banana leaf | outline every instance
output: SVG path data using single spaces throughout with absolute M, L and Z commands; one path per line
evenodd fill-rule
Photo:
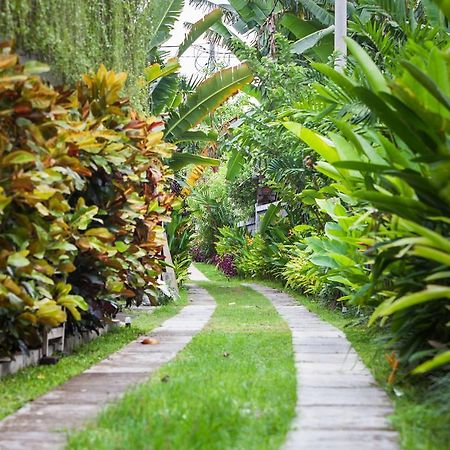
M 232 154 L 228 162 L 227 166 L 226 181 L 232 181 L 236 178 L 240 171 L 242 167 L 244 162 L 245 156 L 243 152 L 238 150 L 233 150 Z
M 166 134 L 166 138 L 170 140 L 176 140 L 186 132 L 200 123 L 206 116 L 212 112 L 243 87 L 248 84 L 253 80 L 253 76 L 248 64 L 244 63 L 237 66 L 221 70 L 210 77 L 197 86 L 195 92 L 188 97 L 186 101 L 180 108 L 178 112 L 174 112 L 167 123 Z
M 192 26 L 189 32 L 186 36 L 184 40 L 180 45 L 178 49 L 177 56 L 180 57 L 193 43 L 213 25 L 220 20 L 223 14 L 220 8 L 217 8 L 192 25 Z
M 206 166 L 219 166 L 220 162 L 218 159 L 208 157 L 199 155 L 192 154 L 184 152 L 175 152 L 172 157 L 168 164 L 171 169 L 175 172 L 180 170 L 189 165 Z

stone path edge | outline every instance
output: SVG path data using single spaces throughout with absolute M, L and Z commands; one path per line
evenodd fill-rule
M 189 297 L 190 303 L 177 314 L 149 333 L 137 339 L 102 361 L 37 399 L 27 404 L 16 412 L 0 421 L 0 450 L 59 450 L 65 446 L 67 433 L 81 427 L 96 416 L 108 404 L 121 398 L 127 390 L 147 380 L 157 370 L 176 356 L 208 322 L 216 308 L 216 303 L 206 290 L 192 284 L 189 288 Z M 139 342 L 145 337 L 152 337 L 160 342 L 155 345 L 144 345 Z
M 387 418 L 393 411 L 392 405 L 385 391 L 378 387 L 373 377 L 341 330 L 324 321 L 308 310 L 289 295 L 276 289 L 252 283 L 243 284 L 259 292 L 270 300 L 278 312 L 286 321 L 291 329 L 297 376 L 297 414 L 282 450 L 398 450 L 398 435 L 391 427 Z

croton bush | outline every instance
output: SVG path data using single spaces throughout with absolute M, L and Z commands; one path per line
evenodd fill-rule
M 108 72 L 103 66 L 94 74 L 86 75 L 75 89 L 56 89 L 43 82 L 38 74 L 47 68 L 31 61 L 22 65 L 7 42 L 0 46 L 0 352 L 0 356 L 38 346 L 43 328 L 58 326 L 67 320 L 73 325 L 92 328 L 99 325 L 99 319 L 110 310 L 110 302 L 123 297 L 140 301 L 144 296 L 156 300 L 158 289 L 158 277 L 164 266 L 162 254 L 164 224 L 169 218 L 174 199 L 169 187 L 171 175 L 164 163 L 164 158 L 171 156 L 172 146 L 162 141 L 161 123 L 155 118 L 145 118 L 138 115 L 120 94 L 126 79 L 125 73 Z

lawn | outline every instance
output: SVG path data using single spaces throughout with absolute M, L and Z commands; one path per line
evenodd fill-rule
M 42 395 L 115 352 L 142 334 L 146 333 L 156 327 L 179 311 L 187 302 L 187 292 L 182 289 L 180 300 L 157 308 L 152 314 L 141 314 L 134 319 L 131 328 L 123 328 L 115 329 L 80 347 L 73 354 L 61 358 L 56 365 L 29 367 L 22 370 L 17 373 L 1 379 L 0 384 L 0 419 L 12 413 L 29 401 Z
M 394 404 L 395 412 L 391 419 L 393 426 L 399 431 L 402 448 L 406 450 L 450 450 L 450 388 L 449 377 L 442 379 L 439 385 L 431 386 L 423 380 L 401 379 L 393 386 L 388 384 L 387 380 L 391 370 L 386 358 L 387 353 L 381 330 L 376 328 L 368 328 L 366 318 L 343 314 L 340 309 L 333 309 L 322 303 L 306 297 L 295 291 L 284 288 L 281 283 L 275 281 L 255 280 L 259 283 L 282 290 L 288 293 L 305 306 L 324 320 L 332 324 L 343 331 L 362 359 L 369 368 L 380 386 L 386 390 Z M 210 278 L 223 277 L 214 266 L 209 265 L 208 269 L 204 271 L 204 265 L 198 265 L 201 270 L 209 274 Z
M 122 400 L 106 409 L 92 425 L 85 430 L 71 436 L 68 448 L 73 449 L 168 449 L 234 449 L 251 450 L 278 449 L 284 440 L 294 413 L 296 398 L 296 381 L 290 331 L 268 300 L 259 294 L 236 283 L 222 280 L 202 283 L 215 298 L 218 306 L 210 322 L 172 362 L 162 368 L 146 383 L 128 392 Z

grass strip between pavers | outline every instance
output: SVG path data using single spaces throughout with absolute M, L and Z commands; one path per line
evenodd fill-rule
M 267 299 L 254 291 L 232 282 L 206 282 L 198 283 L 207 289 L 217 302 L 217 308 L 210 322 L 172 362 L 164 366 L 147 382 L 128 392 L 122 400 L 108 407 L 89 428 L 71 435 L 68 449 L 163 449 L 167 450 L 214 449 L 253 450 L 278 449 L 284 440 L 294 414 L 296 399 L 296 380 L 290 330 Z
M 180 299 L 157 308 L 152 314 L 140 314 L 134 319 L 130 328 L 122 327 L 111 331 L 81 346 L 70 355 L 62 357 L 57 364 L 49 366 L 39 366 L 25 368 L 16 373 L 0 379 L 0 419 L 12 413 L 28 402 L 46 393 L 104 359 L 141 335 L 147 333 L 157 327 L 163 322 L 177 313 L 187 302 L 187 293 L 184 289 L 180 291 Z
M 419 379 L 400 380 L 394 387 L 387 384 L 390 369 L 385 356 L 387 352 L 383 337 L 383 330 L 376 327 L 367 328 L 367 317 L 354 317 L 343 314 L 339 308 L 333 309 L 328 305 L 305 296 L 300 293 L 284 287 L 279 281 L 256 280 L 246 280 L 275 288 L 286 292 L 322 319 L 341 329 L 370 370 L 381 387 L 385 389 L 393 402 L 395 410 L 391 420 L 395 428 L 399 431 L 401 447 L 406 450 L 450 450 L 450 396 L 449 377 L 443 379 L 434 389 L 430 389 Z M 224 274 L 213 265 L 201 263 L 196 263 L 197 268 L 211 280 L 227 280 Z

